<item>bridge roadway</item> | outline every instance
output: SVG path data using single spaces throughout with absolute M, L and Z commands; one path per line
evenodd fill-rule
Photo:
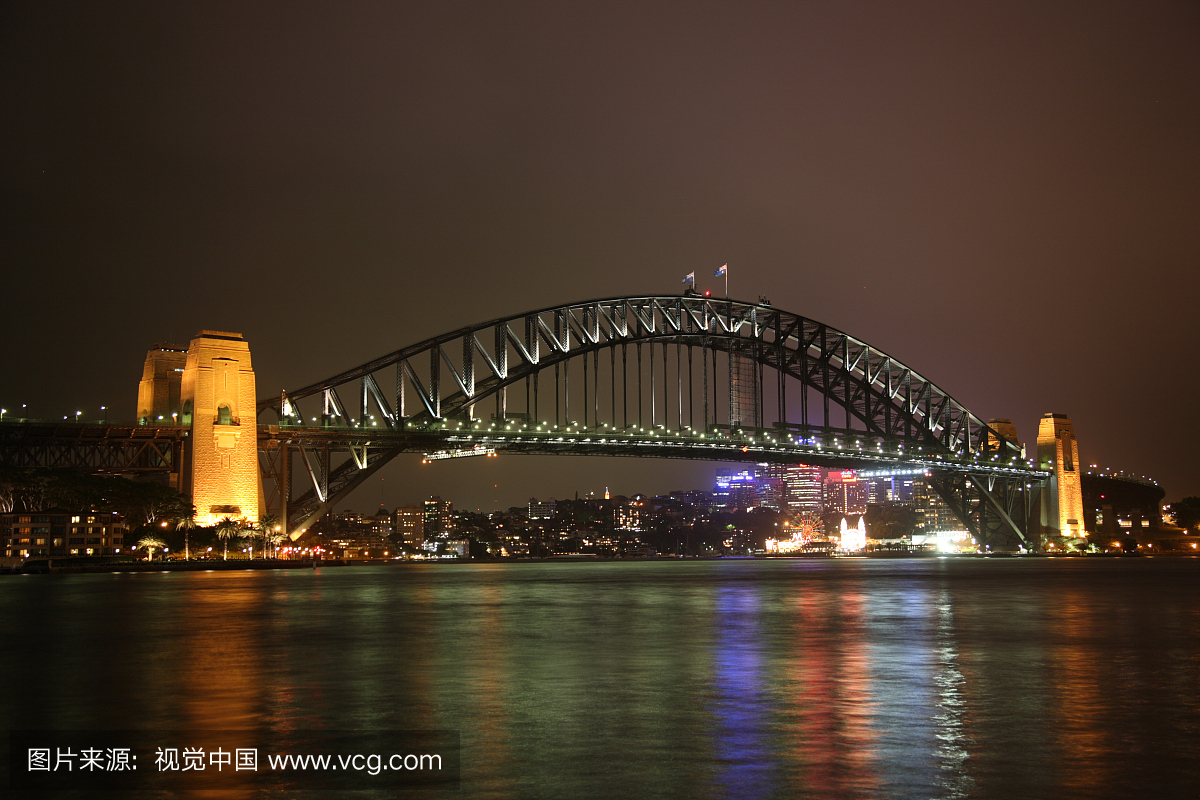
M 260 451 L 285 443 L 306 449 L 326 446 L 366 448 L 366 460 L 375 451 L 422 452 L 432 459 L 485 455 L 485 450 L 500 453 L 554 455 L 598 455 L 696 459 L 737 462 L 801 464 L 848 469 L 896 469 L 932 471 L 948 470 L 962 474 L 1012 477 L 1041 482 L 1051 474 L 1034 468 L 1033 462 L 994 453 L 947 454 L 930 452 L 909 440 L 898 440 L 858 431 L 802 430 L 783 428 L 753 429 L 716 426 L 707 431 L 632 427 L 626 429 L 614 428 L 603 422 L 598 428 L 584 428 L 577 423 L 559 427 L 516 420 L 501 422 L 470 421 L 407 422 L 401 431 L 379 426 L 331 426 L 311 427 L 284 424 L 259 426 Z

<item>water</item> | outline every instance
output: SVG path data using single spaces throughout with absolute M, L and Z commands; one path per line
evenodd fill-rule
M 285 571 L 24 576 L 0 579 L 0 718 L 8 729 L 252 729 L 301 732 L 324 729 L 455 729 L 462 733 L 461 789 L 457 792 L 421 790 L 405 796 L 593 798 L 637 797 L 790 798 L 1054 798 L 1195 797 L 1200 786 L 1200 602 L 1200 559 L 810 560 L 391 566 Z M 227 792 L 203 796 L 293 796 L 286 792 Z

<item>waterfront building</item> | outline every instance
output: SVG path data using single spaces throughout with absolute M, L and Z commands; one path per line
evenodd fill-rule
M 867 485 L 868 504 L 897 503 L 913 503 L 913 475 L 895 475 L 891 476 L 872 478 L 866 481 Z
M 13 512 L 0 515 L 0 539 L 3 543 L 6 558 L 91 556 L 117 555 L 128 552 L 125 540 L 127 532 L 123 517 L 115 512 L 71 511 L 57 508 L 31 512 Z

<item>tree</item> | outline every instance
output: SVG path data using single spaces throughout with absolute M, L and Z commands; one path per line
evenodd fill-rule
M 910 535 L 917 529 L 918 517 L 915 509 L 906 504 L 894 503 L 869 504 L 865 517 L 866 524 L 871 538 L 880 539 L 897 539 Z
M 137 541 L 136 548 L 141 549 L 146 549 L 148 552 L 147 560 L 152 560 L 154 549 L 165 549 L 166 543 L 160 538 L 153 535 L 146 535 Z
M 278 548 L 281 543 L 288 538 L 281 530 L 278 525 L 267 532 L 266 537 L 274 552 L 274 557 L 278 558 Z
M 263 557 L 267 558 L 267 550 L 268 544 L 272 543 L 275 534 L 279 533 L 280 524 L 280 520 L 278 516 L 274 514 L 267 514 L 260 517 L 258 523 L 259 535 L 263 541 Z
M 1176 525 L 1186 529 L 1200 526 L 1200 497 L 1190 496 L 1170 504 L 1171 509 L 1175 516 Z
M 175 530 L 183 530 L 185 539 L 185 559 L 190 559 L 189 532 L 197 528 L 197 524 L 195 520 L 196 514 L 195 506 L 191 506 L 174 519 Z
M 218 538 L 222 540 L 224 544 L 223 560 L 227 560 L 228 554 L 228 546 L 229 540 L 239 535 L 242 528 L 242 524 L 230 517 L 226 516 L 219 521 L 215 527 L 215 532 Z

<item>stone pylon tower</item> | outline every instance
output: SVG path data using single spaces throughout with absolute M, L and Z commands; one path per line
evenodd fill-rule
M 255 380 L 248 344 L 239 333 L 201 331 L 189 346 L 181 384 L 181 424 L 191 426 L 189 483 L 184 488 L 184 494 L 191 494 L 198 524 L 211 525 L 226 516 L 256 520 L 260 513 L 261 492 L 257 453 L 257 427 Z
M 147 352 L 142 379 L 139 384 L 137 412 L 137 421 L 142 425 L 165 424 L 176 424 L 181 407 L 181 381 L 187 354 L 185 347 L 168 344 L 158 344 Z
M 988 420 L 987 425 L 1001 437 L 1019 448 L 1024 452 L 1024 447 L 1019 439 L 1017 429 L 1014 423 L 1010 419 L 1002 418 L 993 418 Z M 996 438 L 989 433 L 989 447 L 995 448 L 999 448 L 999 442 L 993 440 Z
M 1042 493 L 1042 524 L 1047 533 L 1078 538 L 1084 537 L 1084 525 L 1081 480 L 1081 467 L 1079 461 L 1078 447 L 1071 420 L 1065 414 L 1047 413 L 1040 421 L 1038 437 L 1038 450 L 1037 461 L 1039 469 L 1051 471 L 1054 475 L 1049 482 L 1048 490 Z

